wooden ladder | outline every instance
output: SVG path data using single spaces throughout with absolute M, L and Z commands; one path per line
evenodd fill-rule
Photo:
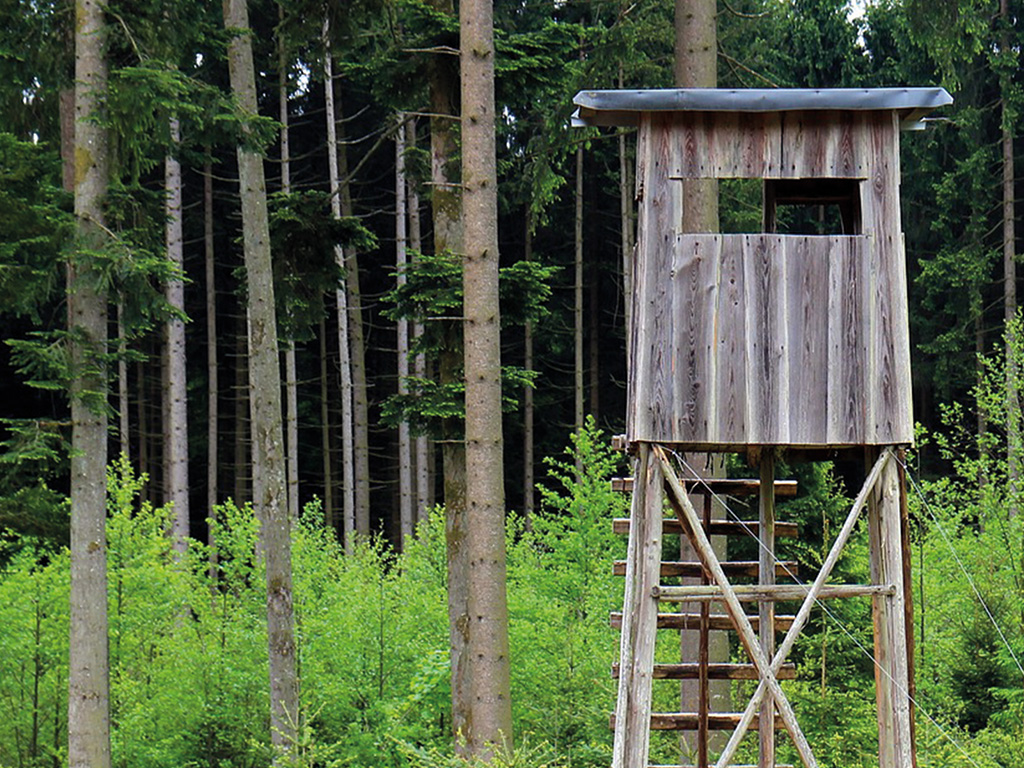
M 796 525 L 775 521 L 775 497 L 796 494 L 795 482 L 775 480 L 771 452 L 762 455 L 757 480 L 680 479 L 664 445 L 638 442 L 634 478 L 613 480 L 616 489 L 633 493 L 630 519 L 613 521 L 615 531 L 629 535 L 626 561 L 614 564 L 615 572 L 626 576 L 623 611 L 612 615 L 612 624 L 621 628 L 619 664 L 612 669 L 619 682 L 614 728 L 613 768 L 648 768 L 650 730 L 696 731 L 696 768 L 709 766 L 709 732 L 717 730 L 733 731 L 716 764 L 720 768 L 730 763 L 748 727 L 757 727 L 759 742 L 758 768 L 775 768 L 775 731 L 785 728 L 804 766 L 814 768 L 818 765 L 779 681 L 795 677 L 795 668 L 785 662 L 818 599 L 871 595 L 874 613 L 880 734 L 880 766 L 902 768 L 913 765 L 912 724 L 908 710 L 904 596 L 905 579 L 900 561 L 900 474 L 891 449 L 882 449 L 813 583 L 778 583 L 778 577 L 797 577 L 796 563 L 775 560 L 775 538 L 797 535 Z M 869 508 L 873 583 L 864 586 L 826 583 L 864 508 Z M 652 712 L 652 680 L 698 680 L 698 700 L 693 712 Z M 699 632 L 698 657 L 671 664 L 654 664 L 655 637 L 657 628 Z M 709 680 L 756 679 L 758 686 L 743 712 L 711 712 Z M 714 495 L 756 495 L 759 513 L 756 521 L 726 521 L 712 519 Z M 711 535 L 736 535 L 741 533 L 758 539 L 758 561 L 721 561 L 710 544 Z M 712 663 L 709 658 L 709 633 L 725 629 L 735 631 L 751 664 Z M 672 533 L 684 534 L 696 552 L 696 561 L 662 561 L 662 535 Z M 775 615 L 777 601 L 799 601 L 796 615 Z M 659 610 L 662 603 L 696 604 L 700 609 L 672 613 Z M 664 577 L 697 577 L 699 584 L 666 585 L 660 582 Z M 666 494 L 676 518 L 664 518 L 662 501 Z M 728 615 L 712 614 L 710 603 L 723 602 Z M 733 584 L 737 577 L 757 578 L 756 583 Z M 702 515 L 696 510 L 690 496 L 702 499 Z M 757 605 L 756 613 L 743 609 L 743 603 Z M 776 632 L 786 632 L 777 648 Z
M 701 596 L 683 601 L 679 612 L 658 612 L 655 618 L 656 628 L 698 633 L 698 658 L 677 663 L 655 663 L 651 671 L 652 680 L 697 680 L 697 698 L 693 711 L 650 714 L 649 730 L 691 731 L 696 733 L 695 768 L 708 768 L 710 731 L 736 729 L 743 713 L 711 711 L 711 680 L 759 680 L 757 669 L 753 663 L 710 662 L 710 632 L 735 630 L 729 615 L 711 612 L 711 600 Z M 796 537 L 798 533 L 795 523 L 774 521 L 774 497 L 793 497 L 797 490 L 797 481 L 775 480 L 762 486 L 762 479 L 689 478 L 682 480 L 688 493 L 701 499 L 702 512 L 701 525 L 705 535 L 726 537 L 759 536 L 768 511 L 769 522 L 764 529 L 772 534 L 762 539 L 774 554 L 774 537 Z M 770 587 L 780 578 L 796 576 L 799 568 L 795 561 L 773 561 L 762 551 L 759 560 L 723 561 L 721 566 L 730 579 L 741 578 L 756 579 L 757 586 Z M 715 497 L 746 497 L 759 496 L 761 513 L 758 520 L 725 520 L 712 517 Z M 700 560 L 682 561 L 661 560 L 658 574 L 663 578 L 677 577 L 690 581 L 689 586 L 712 587 L 712 578 Z M 759 603 L 770 608 L 750 616 L 751 623 L 768 649 L 774 648 L 774 632 L 791 627 L 794 616 L 774 614 L 771 603 Z M 684 520 L 677 516 L 661 518 L 661 535 L 684 535 Z M 612 490 L 624 493 L 633 493 L 634 477 L 612 479 Z M 613 531 L 622 536 L 630 534 L 630 518 L 620 518 L 613 521 Z M 779 680 L 796 678 L 795 664 L 784 664 L 776 676 Z M 626 576 L 629 566 L 628 560 L 613 563 L 614 575 Z M 611 613 L 611 623 L 614 628 L 622 629 L 622 612 Z M 781 719 L 773 715 L 772 730 L 783 727 Z M 612 666 L 613 679 L 620 678 L 620 663 Z M 766 620 L 764 633 L 760 631 L 762 619 Z M 617 724 L 614 714 L 611 719 L 613 729 Z M 761 730 L 758 717 L 753 722 Z

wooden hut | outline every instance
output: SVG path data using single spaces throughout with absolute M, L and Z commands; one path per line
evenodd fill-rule
M 626 442 L 635 459 L 622 632 L 613 768 L 646 768 L 650 728 L 678 727 L 700 732 L 697 765 L 709 765 L 708 731 L 719 727 L 733 731 L 717 762 L 727 766 L 745 730 L 759 717 L 760 766 L 775 766 L 774 729 L 784 726 L 807 768 L 817 763 L 778 681 L 784 676 L 785 659 L 817 599 L 870 594 L 873 600 L 880 766 L 908 768 L 913 764 L 912 663 L 905 485 L 900 452 L 913 441 L 906 273 L 899 193 L 899 143 L 902 130 L 922 127 L 922 117 L 952 100 L 940 87 L 895 89 L 582 91 L 575 97 L 577 125 L 637 127 L 638 240 L 633 265 Z M 774 520 L 774 456 L 804 457 L 839 451 L 869 456 L 871 470 L 820 574 L 810 583 L 778 584 L 774 536 L 785 527 Z M 709 452 L 742 451 L 760 463 L 758 520 L 742 524 L 759 539 L 758 584 L 738 586 L 730 581 L 741 569 L 716 557 L 708 534 L 726 531 L 730 522 L 713 522 L 708 500 L 701 516 L 690 499 L 697 492 L 710 500 L 718 483 L 689 475 L 673 457 L 681 450 Z M 671 673 L 652 658 L 660 602 L 704 602 L 689 624 L 702 632 L 701 657 L 679 674 L 698 676 L 702 684 L 695 712 L 651 713 L 651 679 Z M 726 233 L 684 231 L 685 180 L 758 180 L 763 212 L 756 230 Z M 707 679 L 724 673 L 708 661 L 706 637 L 713 623 L 708 602 L 722 603 L 750 663 L 736 674 L 760 681 L 746 712 L 710 713 L 707 704 Z M 825 584 L 863 508 L 868 510 L 872 572 L 870 585 Z M 696 558 L 694 563 L 661 562 L 661 536 L 671 529 L 686 534 Z M 690 569 L 703 574 L 703 584 L 665 585 L 660 577 Z M 774 604 L 797 599 L 801 608 L 782 623 L 775 621 Z M 678 519 L 661 519 L 664 492 Z M 743 602 L 758 604 L 757 614 L 744 612 Z M 798 226 L 810 211 L 816 226 Z

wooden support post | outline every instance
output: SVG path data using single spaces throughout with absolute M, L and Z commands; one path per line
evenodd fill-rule
M 899 472 L 895 462 L 888 462 L 869 501 L 869 531 L 872 579 L 875 584 L 891 584 L 894 588 L 891 594 L 875 596 L 872 602 L 875 659 L 877 712 L 879 732 L 879 768 L 910 768 L 913 763 L 912 737 L 908 671 L 907 619 L 905 609 L 903 537 L 901 521 L 901 493 Z
M 900 499 L 902 553 L 903 557 L 903 577 L 904 607 L 906 620 L 907 658 L 907 675 L 909 686 L 909 694 L 912 706 L 916 696 L 915 653 L 914 636 L 912 565 L 912 551 L 911 546 L 905 463 L 906 459 L 905 450 L 901 448 L 897 453 L 898 476 Z M 910 707 L 910 725 L 912 768 L 917 768 L 916 729 L 915 707 Z
M 774 530 L 775 514 L 774 491 L 774 453 L 770 450 L 762 452 L 760 467 L 759 514 L 759 586 L 775 586 L 775 553 Z M 759 768 L 774 768 L 775 756 L 774 701 L 768 694 L 762 701 L 759 722 Z M 772 658 L 775 651 L 775 640 L 774 621 L 775 605 L 772 600 L 759 603 L 759 637 L 762 650 L 767 658 Z
M 698 704 L 699 718 L 697 740 L 697 768 L 708 768 L 708 750 L 709 728 L 708 717 L 711 707 L 709 677 L 708 673 L 710 656 L 710 616 L 711 606 L 710 602 L 702 602 L 700 606 L 700 619 L 698 665 L 699 670 L 698 683 L 699 687 Z M 712 514 L 713 496 L 706 493 L 703 497 L 703 523 L 706 529 L 710 528 Z M 706 569 L 701 578 L 701 585 L 710 585 Z
M 663 483 L 660 463 L 652 457 L 650 444 L 639 444 L 632 503 L 620 648 L 620 664 L 612 763 L 613 768 L 647 768 L 651 707 L 651 690 L 658 603 L 654 596 L 660 577 Z

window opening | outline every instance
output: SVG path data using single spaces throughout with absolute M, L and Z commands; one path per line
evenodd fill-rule
M 766 179 L 764 183 L 764 231 L 782 234 L 815 235 L 847 235 L 862 234 L 859 181 L 855 179 L 818 178 L 814 179 Z

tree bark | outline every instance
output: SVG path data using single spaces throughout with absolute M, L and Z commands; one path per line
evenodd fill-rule
M 216 506 L 219 502 L 219 486 L 218 481 L 219 453 L 218 449 L 219 437 L 219 378 L 217 328 L 217 302 L 215 273 L 216 261 L 213 225 L 213 183 L 212 162 L 208 159 L 204 164 L 204 191 L 203 195 L 204 217 L 204 253 L 206 321 L 207 363 L 207 502 L 206 513 L 211 522 L 216 522 Z M 214 526 L 210 525 L 208 535 L 211 569 L 216 568 L 217 556 Z
M 282 426 L 281 389 L 265 179 L 262 156 L 243 143 L 237 149 L 242 210 L 243 237 L 250 322 L 249 361 L 251 384 L 251 416 L 254 464 L 259 470 L 259 483 L 254 505 L 261 524 L 260 534 L 266 574 L 269 668 L 272 742 L 282 763 L 295 750 L 300 726 L 292 595 L 290 519 L 287 513 Z M 224 0 L 224 23 L 231 36 L 228 48 L 229 72 L 232 90 L 244 114 L 258 115 L 251 37 L 246 0 Z M 248 126 L 243 123 L 243 132 L 248 133 Z
M 165 419 L 166 461 L 165 499 L 173 505 L 172 538 L 174 549 L 180 553 L 185 551 L 190 525 L 188 459 L 187 384 L 186 348 L 184 318 L 184 281 L 179 275 L 169 279 L 165 287 L 166 300 L 171 309 L 180 312 L 181 316 L 172 316 L 165 322 L 166 370 L 163 414 Z M 170 129 L 172 151 L 165 160 L 166 222 L 165 226 L 167 257 L 180 276 L 184 269 L 182 219 L 182 179 L 180 162 L 174 155 L 174 148 L 180 144 L 180 124 L 176 118 L 170 118 Z
M 287 485 L 288 511 L 293 520 L 298 519 L 300 507 L 299 497 L 298 454 L 298 405 L 296 348 L 294 338 L 286 343 L 284 354 L 285 361 L 286 427 Z M 288 78 L 289 64 L 283 37 L 279 37 L 278 44 L 279 100 L 281 189 L 284 194 L 291 194 L 289 117 L 288 104 Z M 284 6 L 278 5 L 279 20 L 284 22 Z
M 469 620 L 468 605 L 468 556 L 466 546 L 466 471 L 465 434 L 461 424 L 449 418 L 442 426 L 442 463 L 445 516 L 452 709 L 452 724 L 457 750 L 461 751 L 468 736 L 471 701 L 467 665 Z M 450 57 L 438 55 L 428 61 L 428 74 L 431 108 L 431 199 L 435 254 L 462 253 L 463 244 L 462 205 L 458 118 L 460 93 L 458 69 Z M 444 321 L 445 344 L 438 361 L 438 375 L 442 385 L 458 382 L 462 375 L 461 357 L 458 352 L 462 345 L 461 328 L 451 321 Z M 431 7 L 442 14 L 455 15 L 452 0 L 430 0 Z
M 466 733 L 469 751 L 486 759 L 496 751 L 511 751 L 512 732 L 505 551 L 499 297 L 499 262 L 497 220 L 497 184 L 495 138 L 493 12 L 491 0 L 462 0 L 460 5 L 463 178 L 463 247 L 465 419 L 466 463 L 469 645 L 467 654 L 472 707 Z
M 1021 409 L 1018 390 L 1019 362 L 1016 357 L 1016 339 L 1017 331 L 1015 321 L 1017 314 L 1015 238 L 1014 171 L 1014 140 L 1009 107 L 1007 101 L 1010 97 L 1009 74 L 1002 74 L 1001 93 L 1002 204 L 1004 283 L 1004 317 L 1006 325 L 1006 391 L 1007 467 L 1009 500 L 1008 511 L 1010 517 L 1015 516 L 1019 510 L 1020 503 L 1021 463 Z M 1009 34 L 1003 31 L 1000 44 L 1002 51 L 1010 50 Z M 1000 16 L 1008 17 L 1008 0 L 1000 0 Z
M 583 430 L 584 416 L 585 374 L 584 365 L 583 271 L 583 235 L 584 165 L 583 148 L 581 144 L 576 151 L 574 217 L 574 300 L 573 308 L 574 330 L 574 430 L 578 434 Z M 576 470 L 578 477 L 583 471 L 581 456 L 576 457 Z
M 72 428 L 71 474 L 71 560 L 68 725 L 68 768 L 110 768 L 110 737 L 106 554 L 106 460 L 107 456 L 106 379 L 103 360 L 107 339 L 107 298 L 89 258 L 74 259 L 68 269 L 68 318 L 72 372 L 70 388 Z M 78 239 L 83 252 L 104 246 L 103 203 L 109 181 L 109 156 L 106 129 L 94 118 L 100 113 L 107 86 L 105 51 L 106 25 L 102 5 L 94 0 L 80 0 L 76 4 L 75 45 L 75 165 L 74 207 Z
M 532 518 L 534 511 L 534 489 L 535 485 L 534 464 L 535 460 L 534 395 L 531 385 L 523 388 L 523 407 L 524 419 L 523 442 L 523 487 L 524 501 L 523 506 L 524 524 L 528 530 L 532 528 Z M 524 370 L 533 371 L 533 324 L 531 320 L 527 320 L 524 327 Z M 528 204 L 525 212 L 524 243 L 524 261 L 532 261 L 532 224 Z
M 342 417 L 342 508 L 344 545 L 346 553 L 352 553 L 358 528 L 356 510 L 355 479 L 355 431 L 352 360 L 350 349 L 349 275 L 345 271 L 349 260 L 342 246 L 335 246 L 335 259 L 344 274 L 335 294 L 338 323 L 339 363 L 341 383 Z M 339 161 L 340 150 L 337 134 L 337 112 L 335 103 L 332 54 L 330 48 L 329 22 L 325 19 L 323 30 L 325 93 L 327 124 L 328 163 L 332 213 L 335 218 L 342 217 L 341 187 Z
M 327 330 L 326 323 L 322 318 L 319 325 L 320 389 L 321 441 L 323 484 L 323 508 L 324 524 L 337 535 L 337 522 L 334 502 L 333 455 L 331 448 L 331 431 L 327 353 Z
M 427 520 L 427 512 L 432 503 L 431 484 L 431 457 L 432 453 L 429 437 L 425 434 L 417 434 L 414 440 L 415 466 L 415 524 L 417 525 Z M 417 179 L 409 177 L 407 187 L 408 193 L 409 245 L 415 255 L 422 253 L 422 241 L 420 207 Z M 413 363 L 413 376 L 425 381 L 427 374 L 426 356 L 421 352 L 415 356 Z M 408 123 L 407 146 L 414 149 L 417 145 L 416 118 L 411 118 Z M 414 339 L 419 338 L 423 332 L 422 322 L 414 322 L 411 331 Z
M 396 231 L 396 261 L 397 283 L 399 287 L 406 284 L 407 247 L 408 243 L 407 224 L 407 179 L 405 159 L 406 147 L 406 128 L 404 115 L 400 115 L 401 124 L 396 134 L 395 148 L 396 154 L 395 190 L 396 200 L 395 225 Z M 405 551 L 412 539 L 415 524 L 413 500 L 413 458 L 408 421 L 402 421 L 398 428 L 399 519 L 401 551 Z M 399 395 L 406 395 L 408 391 L 409 363 L 409 323 L 405 318 L 400 318 L 396 325 L 397 372 L 398 376 L 397 390 Z

